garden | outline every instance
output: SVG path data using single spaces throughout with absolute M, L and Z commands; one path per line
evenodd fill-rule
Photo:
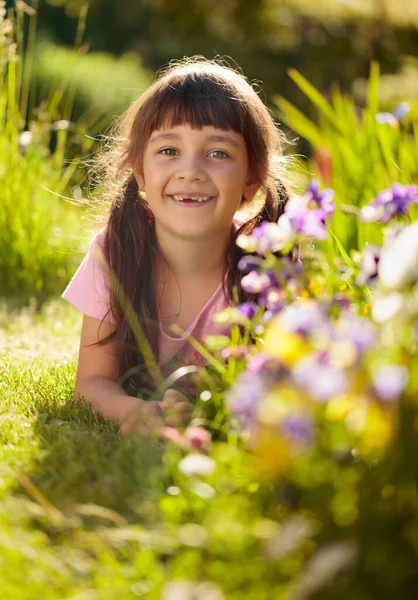
M 380 100 L 384 80 L 378 60 L 370 61 L 362 105 L 337 85 L 323 95 L 299 69 L 289 68 L 286 76 L 310 110 L 305 111 L 279 93 L 271 96 L 279 122 L 305 141 L 308 156 L 290 151 L 287 174 L 293 193 L 277 223 L 261 223 L 250 236 L 240 236 L 242 287 L 256 299 L 218 313 L 215 320 L 230 327 L 230 336 L 208 336 L 204 344 L 191 340 L 208 364 L 193 369 L 198 393 L 192 399 L 193 413 L 188 426 L 118 436 L 118 427 L 73 398 L 81 320 L 81 315 L 59 297 L 84 255 L 97 226 L 97 206 L 86 185 L 88 163 L 108 116 L 94 109 L 84 113 L 78 89 L 88 89 L 89 68 L 78 64 L 85 23 L 82 9 L 78 14 L 75 51 L 54 51 L 47 45 L 35 61 L 36 7 L 19 2 L 13 11 L 0 2 L 0 576 L 2 600 L 126 600 L 140 597 L 152 600 L 333 600 L 418 599 L 418 100 L 406 96 L 391 104 Z M 118 86 L 127 90 L 125 98 L 107 96 L 112 107 L 130 102 L 129 80 L 145 87 L 150 73 L 130 56 L 119 57 Z M 59 65 L 74 61 L 70 70 L 78 82 L 62 79 Z M 98 78 L 111 67 L 104 53 L 96 64 Z

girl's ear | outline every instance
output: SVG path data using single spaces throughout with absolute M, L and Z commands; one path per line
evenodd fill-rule
M 142 199 L 145 199 L 145 183 L 144 179 L 139 173 L 135 172 L 134 174 L 137 182 L 138 187 L 139 195 Z
M 247 203 L 251 201 L 254 197 L 260 188 L 261 187 L 261 183 L 247 183 L 247 184 L 244 189 L 243 194 L 244 201 Z

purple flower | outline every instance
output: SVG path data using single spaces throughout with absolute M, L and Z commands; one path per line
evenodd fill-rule
M 259 352 L 250 358 L 247 365 L 247 373 L 252 373 L 263 377 L 266 387 L 268 387 L 273 384 L 281 381 L 289 376 L 289 372 L 279 360 L 267 353 Z
M 381 248 L 375 245 L 367 244 L 364 248 L 362 254 L 361 270 L 356 280 L 357 285 L 370 285 L 377 282 L 378 270 Z
M 249 293 L 253 293 L 257 294 L 262 292 L 268 289 L 271 285 L 271 279 L 267 273 L 259 273 L 255 271 L 251 271 L 251 272 L 244 276 L 241 281 L 241 285 L 244 290 Z
M 311 419 L 299 413 L 294 413 L 286 416 L 279 424 L 279 433 L 283 433 L 292 442 L 299 446 L 308 446 L 312 443 L 313 433 L 313 425 Z
M 272 271 L 264 271 L 259 273 L 255 271 L 251 271 L 251 272 L 244 276 L 241 281 L 241 285 L 244 290 L 249 293 L 262 294 L 266 292 L 272 287 L 278 287 L 278 283 L 277 279 L 275 275 Z M 264 304 L 263 295 L 261 298 Z
M 334 212 L 336 207 L 335 203 L 333 199 L 335 194 L 334 190 L 328 188 L 320 192 L 319 189 L 319 182 L 316 180 L 312 180 L 305 193 L 305 197 L 307 197 L 309 207 L 318 208 L 324 210 L 327 215 Z
M 231 389 L 228 398 L 228 407 L 234 414 L 243 416 L 247 419 L 253 419 L 260 401 L 264 396 L 268 387 L 268 382 L 261 371 L 259 372 L 247 370 L 237 376 L 234 386 Z
M 398 121 L 400 121 L 404 119 L 406 115 L 410 112 L 411 108 L 410 104 L 407 102 L 402 102 L 393 110 L 393 114 Z
M 295 233 L 302 234 L 322 240 L 326 238 L 326 229 L 325 220 L 326 214 L 323 209 L 307 209 L 309 210 L 286 214 L 285 214 L 280 217 L 279 222 L 284 220 L 287 216 L 291 226 Z
M 283 227 L 280 224 L 280 218 L 278 223 L 269 222 L 263 221 L 261 225 L 253 230 L 251 237 L 256 240 L 257 246 L 257 253 L 260 255 L 264 255 L 268 252 L 276 252 L 280 250 L 292 239 L 294 234 L 289 228 Z
M 336 368 L 330 365 L 322 363 L 318 358 L 307 358 L 298 362 L 293 371 L 292 376 L 297 385 L 306 389 L 313 398 L 320 402 L 325 402 L 338 395 L 348 390 L 348 381 L 342 370 Z
M 334 295 L 332 302 L 333 305 L 343 310 L 347 310 L 351 307 L 351 303 L 350 299 L 346 294 L 342 293 L 339 292 Z
M 358 353 L 361 355 L 372 347 L 376 340 L 377 336 L 377 332 L 375 327 L 370 320 L 352 314 L 344 313 L 344 317 L 339 320 L 333 332 L 333 337 L 334 341 L 344 341 L 349 342 L 354 345 Z
M 410 205 L 418 202 L 418 192 L 414 186 L 407 186 L 397 183 L 379 193 L 375 199 L 367 205 L 361 208 L 360 213 L 360 219 L 364 222 L 370 222 L 375 221 L 383 223 L 389 222 L 394 216 L 405 214 Z
M 385 402 L 390 402 L 397 399 L 404 390 L 406 386 L 408 378 L 408 371 L 406 367 L 402 365 L 386 365 L 378 368 L 373 374 L 372 378 L 374 390 L 379 399 Z
M 239 270 L 245 273 L 248 273 L 256 269 L 260 266 L 261 262 L 261 259 L 257 257 L 250 255 L 246 255 L 248 256 L 243 256 L 240 260 L 237 265 Z
M 411 109 L 410 104 L 406 102 L 402 102 L 396 106 L 392 113 L 388 112 L 382 112 L 376 114 L 376 121 L 382 124 L 387 124 L 393 127 L 398 127 L 400 121 L 404 119 Z
M 268 312 L 275 314 L 284 308 L 285 304 L 284 294 L 282 290 L 278 288 L 273 287 L 266 291 L 265 296 L 265 300 L 264 302 Z
M 259 308 L 257 304 L 253 302 L 247 302 L 237 306 L 237 310 L 243 315 L 249 319 L 253 319 L 252 318 L 258 310 L 258 308 Z
M 306 336 L 315 330 L 326 328 L 327 324 L 327 319 L 323 312 L 315 302 L 297 302 L 284 308 L 280 313 L 278 319 L 278 327 L 285 327 L 286 329 L 298 334 Z

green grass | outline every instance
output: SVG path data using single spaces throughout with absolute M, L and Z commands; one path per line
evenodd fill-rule
M 0 368 L 1 419 L 0 516 L 0 569 L 2 573 L 2 599 L 51 598 L 69 598 L 83 590 L 93 589 L 93 593 L 82 598 L 113 598 L 116 591 L 128 590 L 147 574 L 151 565 L 153 578 L 159 573 L 151 550 L 138 548 L 137 544 L 123 542 L 123 531 L 112 541 L 112 526 L 126 527 L 129 522 L 156 521 L 158 508 L 155 495 L 163 490 L 164 480 L 159 450 L 155 445 L 152 452 L 143 439 L 140 446 L 132 439 L 120 439 L 116 433 L 116 426 L 102 419 L 85 406 L 76 406 L 72 400 L 81 316 L 63 301 L 53 301 L 40 314 L 28 309 L 18 314 L 1 309 Z

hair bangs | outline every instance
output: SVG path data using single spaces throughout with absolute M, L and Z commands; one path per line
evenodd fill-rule
M 226 131 L 230 130 L 242 135 L 245 130 L 246 112 L 243 99 L 234 94 L 234 89 L 226 86 L 224 82 L 218 82 L 194 73 L 193 77 L 189 76 L 181 80 L 175 81 L 168 81 L 157 97 L 153 97 L 150 109 L 150 113 L 147 119 L 149 135 L 155 130 L 165 129 L 187 124 L 193 128 L 199 130 L 206 126 L 212 126 Z

